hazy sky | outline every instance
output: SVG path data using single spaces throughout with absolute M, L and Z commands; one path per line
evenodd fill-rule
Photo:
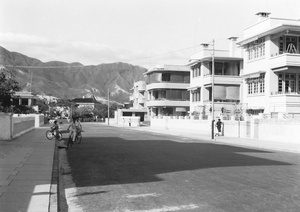
M 270 12 L 272 17 L 300 19 L 300 0 L 0 0 L 0 45 L 10 51 L 16 51 L 31 57 L 37 58 L 45 62 L 52 61 L 79 62 L 86 65 L 97 65 L 101 63 L 124 62 L 143 66 L 147 68 L 160 64 L 186 64 L 192 54 L 199 50 L 199 44 L 211 42 L 214 38 L 217 49 L 227 49 L 227 37 L 236 36 L 242 38 L 243 29 L 257 22 L 256 12 Z

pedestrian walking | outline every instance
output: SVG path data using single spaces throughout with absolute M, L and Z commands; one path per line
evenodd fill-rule
M 216 127 L 218 131 L 218 133 L 216 133 L 216 137 L 217 135 L 220 136 L 220 135 L 223 122 L 222 124 L 221 119 L 218 119 L 217 124 L 216 122 Z

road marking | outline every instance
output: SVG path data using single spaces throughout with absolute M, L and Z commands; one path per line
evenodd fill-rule
M 160 194 L 152 193 L 146 193 L 148 194 L 144 194 L 132 195 L 127 195 L 126 198 L 132 198 L 147 197 L 152 196 L 157 197 L 155 196 L 160 196 Z
M 165 206 L 162 208 L 146 210 L 132 210 L 134 211 L 126 209 L 125 212 L 166 212 L 175 211 L 186 210 L 190 210 L 199 208 L 200 207 L 194 204 L 190 204 L 190 205 L 172 206 Z

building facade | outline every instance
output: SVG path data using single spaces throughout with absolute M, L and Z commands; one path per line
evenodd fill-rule
M 164 65 L 155 67 L 149 70 L 145 73 L 146 79 L 146 91 L 147 93 L 146 106 L 148 110 L 148 114 L 150 117 L 157 116 L 184 116 L 188 114 L 189 108 L 189 102 L 190 98 L 189 93 L 187 89 L 189 87 L 190 79 L 190 71 L 189 67 L 184 66 L 172 65 Z
M 142 81 L 137 81 L 139 82 L 134 82 L 134 85 L 132 89 L 133 92 L 131 96 L 130 97 L 130 101 L 132 101 L 133 107 L 135 109 L 145 109 L 146 95 L 146 82 Z
M 14 105 L 18 105 L 27 106 L 33 108 L 37 113 L 38 111 L 37 100 L 39 99 L 37 95 L 36 94 L 32 92 L 22 91 L 17 91 L 19 92 L 15 92 L 15 93 L 12 99 L 13 99 L 13 103 Z
M 216 50 L 213 48 L 208 48 L 209 44 L 203 44 L 203 49 L 199 52 L 191 56 L 189 63 L 186 65 L 190 67 L 191 71 L 190 75 L 191 79 L 190 87 L 188 88 L 190 92 L 190 110 L 192 115 L 201 118 L 205 118 L 211 114 L 212 110 L 212 96 L 214 96 L 214 108 L 216 116 L 229 116 L 240 102 L 240 91 L 241 79 L 240 74 L 243 67 L 242 54 L 241 50 L 237 48 L 236 43 L 237 38 L 232 36 L 229 40 L 229 50 Z M 211 88 L 214 83 L 214 92 Z M 214 78 L 212 75 L 212 70 L 214 70 Z
M 243 89 L 242 97 L 241 101 L 243 102 L 244 108 L 248 113 L 256 114 L 260 113 L 271 114 L 281 114 L 290 113 L 288 114 L 300 113 L 300 20 L 295 20 L 269 17 L 270 13 L 261 12 L 256 14 L 258 17 L 258 22 L 244 30 L 244 38 L 238 41 L 244 52 L 244 69 L 241 75 L 243 81 L 242 85 Z
M 125 107 L 121 109 L 118 109 L 117 113 L 115 115 L 117 118 L 117 122 L 129 126 L 129 124 L 137 125 L 141 122 L 143 122 L 148 119 L 147 118 L 147 110 L 145 105 L 146 99 L 145 94 L 146 96 L 146 82 L 144 81 L 136 81 L 138 82 L 134 82 L 134 85 L 132 89 L 132 93 L 130 97 L 130 105 L 129 103 L 127 108 L 124 104 Z
M 95 106 L 96 100 L 93 98 L 86 98 L 82 97 L 84 98 L 74 98 L 72 101 L 75 107 L 82 108 L 80 107 L 90 108 L 88 109 L 93 110 Z

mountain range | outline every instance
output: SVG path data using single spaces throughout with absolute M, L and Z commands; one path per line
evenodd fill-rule
M 0 65 L 5 67 L 7 69 L 11 70 L 23 91 L 31 91 L 39 95 L 53 96 L 58 98 L 69 99 L 94 96 L 99 101 L 107 99 L 108 89 L 110 92 L 110 99 L 117 102 L 122 103 L 125 101 L 129 101 L 130 91 L 133 86 L 134 82 L 144 80 L 144 73 L 148 70 L 142 67 L 120 62 L 116 63 L 93 65 L 86 66 L 79 63 L 68 63 L 59 61 L 43 62 L 38 59 L 34 58 L 15 52 L 11 52 L 0 46 Z

